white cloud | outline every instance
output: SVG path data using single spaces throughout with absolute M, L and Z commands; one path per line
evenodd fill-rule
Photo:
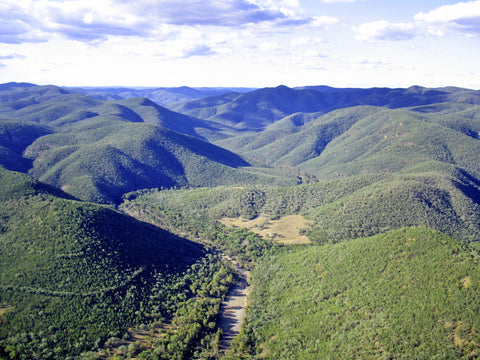
M 314 38 L 308 37 L 299 37 L 291 40 L 290 41 L 290 45 L 294 47 L 307 46 L 317 45 L 325 42 L 322 38 L 318 37 Z
M 480 34 L 480 0 L 467 2 L 461 2 L 456 4 L 443 6 L 437 8 L 427 13 L 420 12 L 414 16 L 415 21 L 424 26 L 427 27 L 429 33 L 438 35 L 443 34 L 445 30 L 452 29 L 473 35 Z
M 421 12 L 415 15 L 412 22 L 406 23 L 391 23 L 384 20 L 366 23 L 362 24 L 356 28 L 357 34 L 355 38 L 359 40 L 374 42 L 375 41 L 392 41 L 409 40 L 421 34 L 440 36 L 451 30 L 462 32 L 471 35 L 480 35 L 480 0 L 468 2 L 462 2 L 451 5 L 442 6 L 425 13 Z
M 18 44 L 23 42 L 46 41 L 54 35 L 84 42 L 104 41 L 110 37 L 119 36 L 144 37 L 156 37 L 164 25 L 181 26 L 242 27 L 257 26 L 271 31 L 307 25 L 322 26 L 335 23 L 337 19 L 329 17 L 316 18 L 303 14 L 298 0 L 283 0 L 279 1 L 267 0 L 185 0 L 181 2 L 177 0 L 3 0 L 0 4 L 0 42 Z
M 279 47 L 278 43 L 274 42 L 263 42 L 258 45 L 259 50 L 263 52 L 271 52 L 278 49 Z
M 384 20 L 372 22 L 361 24 L 356 30 L 358 34 L 354 37 L 358 40 L 373 42 L 376 41 L 394 41 L 409 40 L 415 37 L 417 29 L 415 25 L 406 23 L 390 23 Z
M 4 48 L 0 48 L 0 60 L 5 60 L 20 59 L 24 59 L 25 57 L 25 56 Z
M 338 23 L 339 21 L 337 18 L 328 16 L 322 16 L 318 17 L 314 17 L 313 19 L 312 26 L 320 27 L 333 25 Z
M 378 58 L 358 57 L 350 60 L 350 63 L 352 66 L 367 69 L 373 69 L 378 68 L 382 66 L 385 66 L 390 65 L 390 62 L 384 59 Z

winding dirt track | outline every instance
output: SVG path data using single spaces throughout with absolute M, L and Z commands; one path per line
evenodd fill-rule
M 240 331 L 245 315 L 245 309 L 247 302 L 248 284 L 247 280 L 249 273 L 247 270 L 235 266 L 240 275 L 240 280 L 232 288 L 227 295 L 221 307 L 220 312 L 219 327 L 223 330 L 223 335 L 220 341 L 219 348 L 222 353 L 230 349 L 231 343 L 234 337 L 238 335 Z

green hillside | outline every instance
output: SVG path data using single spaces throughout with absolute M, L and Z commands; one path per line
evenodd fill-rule
M 249 219 L 262 215 L 272 219 L 288 215 L 301 214 L 314 222 L 305 230 L 310 239 L 318 243 L 335 242 L 363 236 L 368 236 L 407 226 L 426 226 L 438 230 L 467 242 L 477 242 L 480 235 L 480 191 L 478 182 L 452 167 L 443 171 L 413 174 L 404 174 L 364 175 L 337 180 L 289 187 L 221 187 L 206 189 L 174 190 L 128 196 L 122 207 L 153 216 L 158 223 L 185 226 L 184 223 L 194 223 L 197 218 L 214 222 L 224 217 L 241 217 Z
M 114 116 L 132 122 L 145 122 L 160 125 L 171 130 L 203 139 L 211 138 L 216 139 L 224 137 L 229 133 L 235 134 L 236 130 L 225 126 L 173 112 L 145 98 L 135 98 L 121 99 L 117 101 L 101 101 L 54 86 L 42 86 L 20 87 L 11 85 L 0 89 L 0 115 L 22 120 L 55 126 L 63 126 L 93 117 L 103 116 L 108 117 Z
M 165 347 L 176 336 L 189 336 L 182 346 L 175 345 L 175 349 L 165 353 L 165 358 L 190 353 L 200 345 L 200 340 L 215 329 L 200 326 L 192 333 L 189 318 L 208 324 L 216 313 L 220 302 L 227 289 L 229 271 L 213 256 L 206 253 L 202 246 L 175 236 L 163 230 L 141 222 L 105 207 L 58 197 L 61 193 L 25 175 L 0 169 L 0 354 L 13 359 L 65 359 L 85 352 L 98 351 L 109 338 L 128 338 L 127 329 L 142 324 L 153 328 L 165 320 L 180 321 L 176 331 L 163 336 Z M 202 289 L 205 300 L 202 312 L 193 308 L 191 299 L 199 294 L 196 289 Z M 200 278 L 192 277 L 192 272 L 205 274 Z M 182 314 L 176 313 L 182 307 Z
M 274 173 L 254 172 L 246 161 L 233 153 L 206 142 L 171 131 L 161 127 L 149 124 L 91 118 L 71 127 L 68 131 L 48 135 L 38 139 L 26 149 L 25 155 L 34 161 L 30 173 L 42 181 L 57 187 L 81 199 L 103 203 L 118 203 L 124 193 L 138 189 L 179 186 L 213 186 L 223 184 L 265 183 L 294 184 L 298 180 L 293 176 L 277 177 Z
M 333 111 L 325 115 L 311 114 L 296 114 L 272 124 L 284 123 L 284 127 L 270 127 L 261 133 L 234 137 L 230 139 L 217 141 L 216 144 L 254 160 L 280 165 L 294 166 L 323 180 L 371 173 L 412 172 L 427 170 L 431 162 L 441 162 L 458 166 L 476 177 L 480 176 L 477 159 L 480 124 L 480 108 L 475 105 L 452 103 L 445 103 L 399 110 L 393 110 L 380 107 L 355 107 Z M 297 125 L 291 124 L 293 120 Z
M 352 107 L 363 105 L 379 106 L 389 108 L 400 108 L 427 105 L 436 103 L 451 102 L 474 104 L 480 104 L 480 93 L 477 91 L 452 87 L 435 89 L 431 89 L 415 86 L 405 89 L 376 88 L 364 89 L 340 89 L 324 87 L 309 87 L 292 89 L 285 86 L 277 86 L 279 87 L 258 89 L 244 94 L 235 93 L 189 101 L 184 103 L 173 106 L 174 110 L 197 118 L 209 120 L 247 130 L 255 130 L 260 131 L 285 117 L 299 112 L 304 113 L 312 113 L 316 112 L 324 114 L 337 109 Z
M 292 89 L 283 86 L 197 99 L 167 109 L 142 96 L 148 92 L 163 97 L 197 97 L 205 89 L 88 89 L 96 98 L 53 86 L 10 83 L 0 85 L 0 359 L 106 359 L 114 357 L 146 359 L 218 359 L 221 330 L 216 327 L 221 302 L 236 278 L 232 266 L 222 256 L 227 255 L 254 274 L 246 326 L 229 358 L 304 359 L 368 358 L 443 359 L 480 357 L 477 298 L 480 227 L 480 92 L 461 88 L 339 89 L 320 86 Z M 283 245 L 280 226 L 293 228 L 309 245 Z M 243 219 L 256 219 L 254 227 L 271 232 L 252 233 Z
M 334 111 L 325 115 L 318 113 L 296 113 L 274 123 L 261 132 L 253 134 L 234 137 L 214 142 L 218 145 L 240 154 L 250 159 L 290 166 L 296 166 L 319 156 L 332 140 L 348 131 L 355 123 L 366 117 L 373 117 L 384 108 L 363 106 Z
M 140 189 L 179 186 L 213 186 L 223 184 L 265 183 L 294 184 L 299 181 L 295 175 L 282 173 L 273 169 L 256 169 L 239 156 L 200 139 L 199 133 L 210 134 L 215 137 L 222 137 L 223 126 L 212 127 L 208 122 L 194 119 L 165 109 L 146 99 L 137 98 L 111 102 L 99 101 L 52 86 L 10 87 L 0 93 L 0 164 L 9 169 L 28 172 L 42 181 L 59 188 L 80 199 L 102 203 L 118 203 L 124 193 Z
M 479 273 L 479 255 L 461 243 L 434 231 L 422 228 L 407 228 L 370 238 L 356 240 L 341 244 L 297 249 L 268 257 L 258 264 L 252 276 L 252 289 L 245 329 L 236 346 L 238 353 L 230 358 L 293 359 L 433 359 L 476 359 L 480 353 Z
M 472 106 L 467 109 L 447 114 L 437 113 L 423 114 L 417 111 L 391 110 L 384 110 L 379 113 L 356 122 L 349 130 L 331 141 L 320 155 L 305 162 L 298 167 L 305 171 L 310 171 L 322 179 L 329 179 L 367 173 L 396 172 L 417 172 L 423 169 L 428 169 L 431 162 L 440 162 L 457 166 L 478 178 L 480 174 L 480 170 L 476 160 L 479 148 L 478 133 L 480 125 L 479 106 Z

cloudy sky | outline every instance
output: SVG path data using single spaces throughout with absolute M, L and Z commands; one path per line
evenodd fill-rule
M 416 85 L 435 87 L 451 85 L 480 89 L 480 0 L 464 2 L 451 0 L 158 0 L 0 0 L 0 83 L 12 81 L 73 86 L 182 86 L 242 86 L 253 87 L 276 86 L 327 85 L 339 87 L 367 87 L 376 86 L 405 87 Z

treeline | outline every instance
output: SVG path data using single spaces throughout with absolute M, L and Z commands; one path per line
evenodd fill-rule
M 281 245 L 272 242 L 264 239 L 258 235 L 244 228 L 228 228 L 218 222 L 214 219 L 205 215 L 203 211 L 190 207 L 191 212 L 184 212 L 176 207 L 172 209 L 164 206 L 154 201 L 134 201 L 126 200 L 119 208 L 132 216 L 164 228 L 193 240 L 199 241 L 208 248 L 219 250 L 232 257 L 238 261 L 239 265 L 247 269 L 252 269 L 256 260 L 265 254 L 273 251 Z
M 219 227 L 215 222 L 224 217 L 240 217 L 251 219 L 261 215 L 274 219 L 287 215 L 300 214 L 314 221 L 310 228 L 304 229 L 305 234 L 316 243 L 337 242 L 354 238 L 373 235 L 406 226 L 425 226 L 439 230 L 467 242 L 475 242 L 480 234 L 480 191 L 476 181 L 466 173 L 453 167 L 439 165 L 438 171 L 412 174 L 378 174 L 364 175 L 332 181 L 288 187 L 224 187 L 189 189 L 140 191 L 128 194 L 124 197 L 123 209 L 129 209 L 146 219 L 170 229 L 182 229 L 192 234 L 208 226 Z

